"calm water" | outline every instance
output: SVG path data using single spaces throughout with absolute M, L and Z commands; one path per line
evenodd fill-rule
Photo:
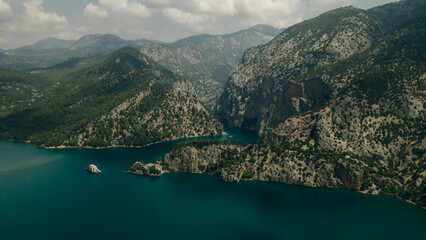
M 136 160 L 153 161 L 155 157 L 161 157 L 172 148 L 175 142 L 163 143 L 140 149 L 124 149 L 86 150 L 82 149 L 48 150 L 33 147 L 27 144 L 0 141 L 0 239 L 193 239 L 426 239 L 426 211 L 389 196 L 371 196 L 343 190 L 319 189 L 260 182 L 224 183 L 212 176 L 173 173 L 156 178 L 129 175 L 124 173 Z M 237 129 L 228 129 L 232 136 L 247 141 L 257 140 L 256 136 Z M 90 175 L 84 169 L 88 163 L 95 163 L 103 172 L 99 175 Z

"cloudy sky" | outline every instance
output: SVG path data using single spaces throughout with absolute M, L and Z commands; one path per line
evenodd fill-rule
M 111 33 L 127 39 L 135 39 L 142 38 L 166 41 L 171 41 L 191 35 L 200 33 L 221 34 L 237 31 L 258 24 L 268 24 L 278 28 L 287 27 L 299 22 L 313 17 L 325 11 L 343 6 L 352 5 L 365 9 L 396 0 L 0 0 L 0 48 L 9 49 L 29 44 L 48 37 L 54 37 L 62 39 L 77 39 L 83 35 L 97 33 Z

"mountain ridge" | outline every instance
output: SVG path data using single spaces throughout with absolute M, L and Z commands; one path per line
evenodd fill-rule
M 15 94 L 15 100 L 11 102 L 2 101 L 2 117 L 0 117 L 0 138 L 5 139 L 24 140 L 36 145 L 46 147 L 100 147 L 123 146 L 144 146 L 152 143 L 188 137 L 216 135 L 222 134 L 222 126 L 202 104 L 193 96 L 174 88 L 174 84 L 184 80 L 176 76 L 169 70 L 158 64 L 132 47 L 125 47 L 100 59 L 96 59 L 88 65 L 84 65 L 70 69 L 37 71 L 30 73 L 23 73 L 6 70 L 0 76 L 3 87 L 3 95 Z M 29 89 L 19 95 L 13 89 L 23 89 L 22 85 Z M 35 78 L 42 86 L 36 86 L 30 78 Z M 18 85 L 17 77 L 22 79 L 22 84 Z

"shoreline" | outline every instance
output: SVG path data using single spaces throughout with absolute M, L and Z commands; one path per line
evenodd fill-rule
M 217 137 L 224 137 L 228 136 L 232 137 L 233 136 L 223 131 L 223 134 L 210 136 L 193 136 L 181 138 L 174 138 L 147 144 L 143 146 L 118 146 L 96 147 L 78 147 L 66 146 L 44 147 L 32 144 L 27 140 L 24 141 L 20 140 L 8 139 L 3 141 L 13 142 L 17 142 L 26 143 L 36 147 L 50 150 L 59 149 L 92 149 L 97 150 L 115 148 L 127 148 L 131 149 L 131 148 L 135 149 L 144 148 L 149 146 L 166 142 L 170 141 L 174 141 L 181 140 L 186 141 L 195 140 L 190 138 Z M 320 187 L 320 188 L 335 189 L 339 189 L 348 190 L 356 192 L 367 195 L 377 195 L 375 196 L 384 195 L 389 195 L 415 206 L 420 208 L 426 211 L 426 207 L 421 207 L 417 206 L 414 202 L 400 198 L 393 194 L 382 194 L 374 192 L 370 193 L 368 191 L 354 190 L 347 189 L 343 188 L 336 188 Z M 267 181 L 256 179 L 245 179 L 240 181 L 254 181 L 267 182 L 284 184 L 304 187 L 319 188 L 317 187 L 308 186 L 295 184 L 290 184 L 282 182 L 272 181 Z M 228 182 L 220 178 L 221 177 L 216 175 L 205 173 L 197 173 L 173 171 L 165 172 L 160 175 L 174 172 L 178 173 L 200 174 L 205 175 L 215 176 L 224 182 Z M 125 173 L 139 176 L 143 176 L 145 175 L 138 174 L 129 170 L 127 170 L 122 172 Z M 182 140 L 186 138 L 188 140 Z M 239 181 L 235 181 L 238 183 Z
M 192 140 L 196 140 L 193 138 L 198 138 L 219 137 L 226 137 L 233 136 L 226 132 L 222 132 L 222 134 L 214 135 L 208 135 L 210 136 L 202 135 L 192 136 L 177 138 L 170 138 L 140 146 L 126 146 L 124 145 L 100 147 L 80 146 L 77 147 L 73 146 L 67 146 L 63 145 L 57 146 L 52 146 L 46 147 L 38 145 L 33 144 L 28 140 L 3 139 L 5 140 L 3 141 L 13 142 L 17 142 L 26 143 L 31 145 L 35 147 L 51 150 L 58 149 L 98 149 L 123 148 L 144 148 L 153 145 L 171 141 L 176 141 L 186 139 L 189 141 Z
M 241 179 L 243 180 L 229 182 L 222 179 L 221 178 L 220 176 L 212 174 L 207 173 L 187 172 L 172 171 L 168 171 L 154 177 L 158 177 L 166 174 L 173 173 L 194 174 L 205 175 L 214 176 L 216 177 L 223 182 L 228 183 L 237 183 L 245 181 L 249 182 L 250 181 L 255 181 L 267 183 L 273 183 L 284 184 L 288 185 L 304 187 L 309 188 L 319 188 L 341 190 L 345 190 L 355 192 L 357 192 L 361 194 L 375 196 L 386 195 L 391 196 L 399 200 L 401 200 L 414 206 L 423 210 L 426 210 L 426 207 L 421 207 L 416 205 L 414 202 L 397 197 L 396 195 L 387 193 L 387 194 L 374 193 L 370 193 L 366 191 L 357 190 L 353 190 L 344 188 L 322 187 L 315 187 L 303 185 L 284 183 L 285 182 L 271 181 L 266 181 L 258 179 Z M 128 170 L 127 171 L 123 171 L 123 173 L 139 176 L 143 176 L 152 177 L 152 176 L 142 174 L 138 174 L 136 171 Z

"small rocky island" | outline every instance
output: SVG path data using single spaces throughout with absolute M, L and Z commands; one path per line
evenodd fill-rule
M 143 162 L 137 161 L 139 162 L 134 163 L 130 170 L 128 171 L 127 172 L 131 174 L 149 176 L 159 176 L 165 173 L 170 172 L 164 168 L 160 163 L 158 160 L 156 163 L 152 163 L 144 164 Z
M 94 174 L 98 174 L 101 173 L 101 172 L 96 165 L 92 164 L 88 164 L 90 165 L 87 165 L 86 170 L 87 171 Z

